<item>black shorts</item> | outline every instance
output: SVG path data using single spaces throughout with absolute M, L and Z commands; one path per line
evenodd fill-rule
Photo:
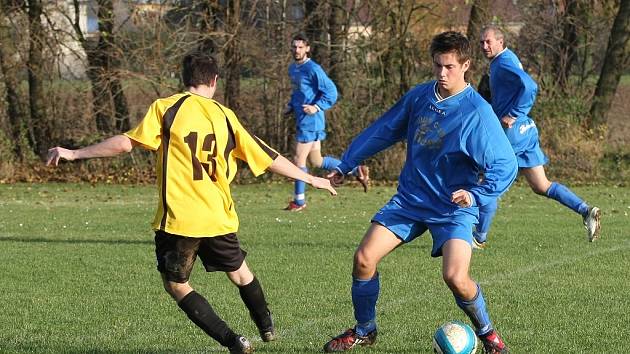
M 201 259 L 207 272 L 221 271 L 226 272 L 236 271 L 241 267 L 247 253 L 241 249 L 239 241 L 235 233 L 220 236 L 196 238 L 179 236 L 158 230 L 155 234 L 155 248 L 157 263 L 157 270 L 164 275 L 168 281 L 183 283 L 187 282 L 197 256 Z

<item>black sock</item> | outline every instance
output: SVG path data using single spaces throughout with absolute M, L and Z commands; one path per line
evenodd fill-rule
M 211 306 L 204 297 L 194 291 L 192 291 L 181 300 L 178 305 L 186 314 L 190 320 L 203 330 L 203 331 L 222 345 L 226 347 L 232 346 L 237 341 L 237 336 L 227 325 L 214 311 Z
M 242 299 L 249 311 L 256 325 L 260 329 L 267 329 L 273 326 L 272 321 L 265 297 L 261 286 L 256 277 L 254 277 L 253 281 L 248 284 L 243 286 L 239 286 L 239 292 Z

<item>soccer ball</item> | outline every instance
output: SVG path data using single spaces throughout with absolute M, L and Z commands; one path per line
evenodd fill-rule
M 452 354 L 472 354 L 476 352 L 478 344 L 478 340 L 476 335 L 472 328 L 466 324 L 460 321 L 450 321 L 439 327 L 436 331 L 433 338 L 433 347 L 435 353 Z

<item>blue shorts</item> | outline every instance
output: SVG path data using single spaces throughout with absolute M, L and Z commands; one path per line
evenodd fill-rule
M 371 220 L 380 224 L 388 229 L 404 242 L 409 243 L 429 229 L 433 242 L 431 257 L 438 257 L 442 256 L 442 247 L 445 242 L 451 239 L 461 239 L 466 241 L 472 245 L 472 234 L 473 226 L 476 222 L 475 217 L 467 214 L 459 215 L 454 215 L 451 220 L 440 222 L 431 222 L 417 218 L 413 218 L 407 213 L 401 205 L 394 201 L 390 201 L 377 212 Z
M 511 129 L 505 129 L 506 134 L 511 144 L 516 156 L 519 169 L 520 168 L 527 168 L 544 165 L 548 162 L 548 158 L 541 149 L 539 141 L 539 134 L 536 126 L 534 122 L 530 117 L 526 119 L 517 121 Z
M 302 143 L 306 143 L 325 140 L 326 136 L 326 132 L 324 130 L 318 131 L 310 131 L 302 130 L 298 128 L 296 132 L 296 138 L 297 142 Z

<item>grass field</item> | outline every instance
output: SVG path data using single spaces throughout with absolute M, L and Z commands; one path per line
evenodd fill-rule
M 3 286 L 0 292 L 0 353 L 204 353 L 225 351 L 192 324 L 163 290 L 155 266 L 152 236 L 149 225 L 155 209 L 155 191 L 153 186 L 85 185 L 61 184 L 31 185 L 0 185 L 0 272 Z M 494 322 L 514 353 L 624 353 L 630 351 L 630 215 L 630 189 L 602 186 L 574 188 L 576 192 L 603 209 L 603 239 L 588 244 L 580 218 L 557 203 L 535 195 L 521 185 L 516 185 L 503 199 L 491 233 L 489 249 L 474 253 L 472 276 L 482 284 Z M 293 187 L 288 184 L 238 185 L 233 190 L 241 220 L 240 237 L 249 254 L 247 260 L 262 283 L 274 314 L 280 339 L 272 343 L 261 343 L 236 290 L 222 274 L 205 274 L 198 263 L 190 282 L 236 330 L 251 338 L 259 353 L 305 353 L 321 351 L 323 343 L 353 322 L 349 290 L 352 255 L 374 212 L 396 191 L 394 187 L 374 187 L 369 194 L 360 193 L 358 187 L 343 186 L 338 197 L 330 198 L 323 192 L 310 192 L 309 209 L 300 214 L 281 211 Z M 432 332 L 442 323 L 455 318 L 468 322 L 440 278 L 440 260 L 429 257 L 431 238 L 426 235 L 386 257 L 380 266 L 382 289 L 378 306 L 379 342 L 373 347 L 355 351 L 370 353 L 430 353 Z

